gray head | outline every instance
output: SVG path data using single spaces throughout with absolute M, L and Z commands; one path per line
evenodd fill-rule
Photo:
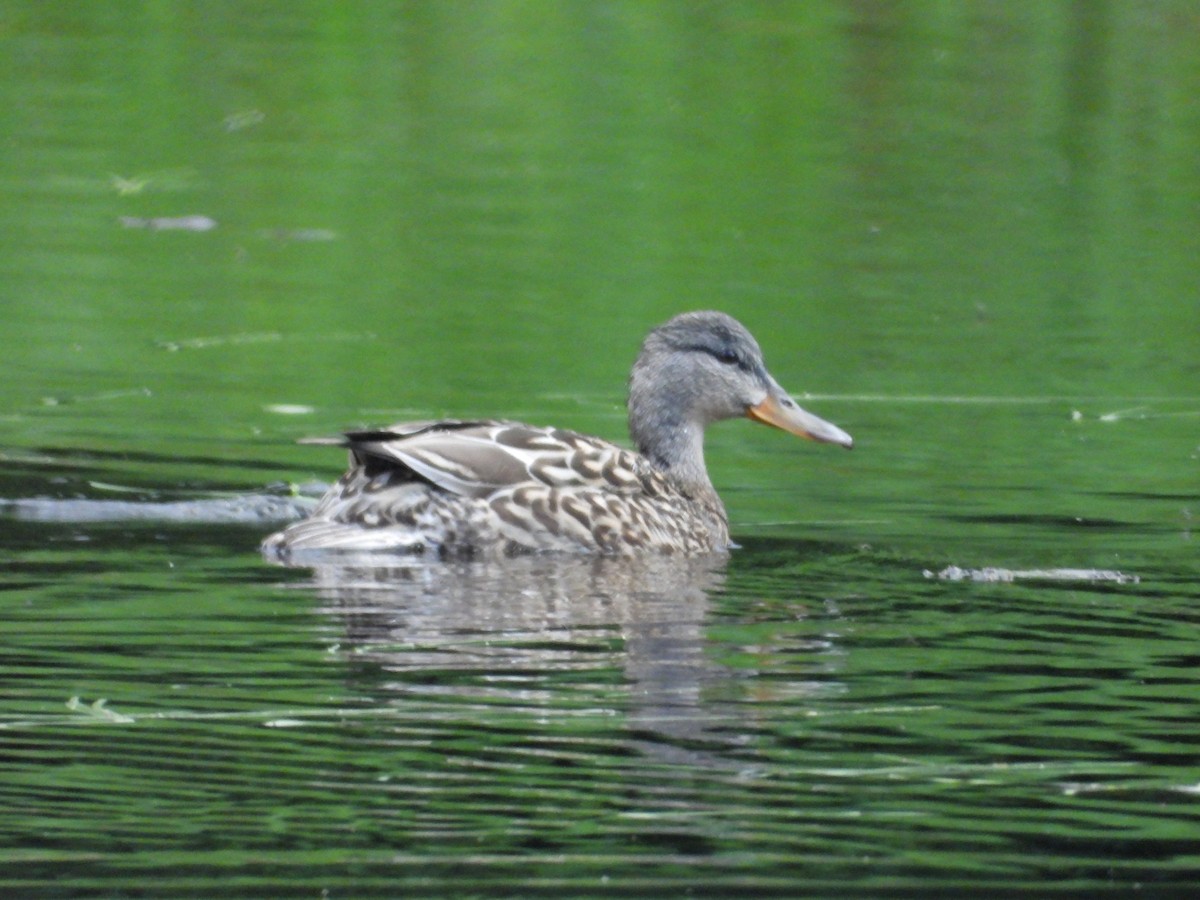
M 812 440 L 852 447 L 852 439 L 845 431 L 801 409 L 766 370 L 759 346 L 751 334 L 731 316 L 713 311 L 682 313 L 650 332 L 644 341 L 630 378 L 629 407 L 630 431 L 638 450 L 662 468 L 691 467 L 703 474 L 702 438 L 705 426 L 719 420 L 745 416 Z

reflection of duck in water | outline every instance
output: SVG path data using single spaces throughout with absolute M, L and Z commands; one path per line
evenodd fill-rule
M 548 550 L 625 554 L 641 551 L 699 553 L 724 550 L 730 544 L 726 512 L 709 479 L 703 456 L 703 430 L 713 421 L 744 416 L 814 440 L 852 447 L 849 434 L 800 408 L 767 372 L 758 343 L 739 322 L 719 312 L 693 312 L 677 316 L 647 335 L 630 377 L 629 424 L 637 454 L 598 438 L 569 431 L 501 421 L 437 421 L 400 424 L 384 430 L 353 432 L 331 442 L 350 448 L 351 468 L 326 494 L 310 518 L 269 537 L 263 545 L 268 555 L 283 559 L 298 551 L 334 549 L 434 552 L 453 556 L 487 552 L 515 553 Z
M 512 558 L 441 561 L 424 557 L 389 557 L 378 554 L 343 553 L 315 563 L 308 584 L 325 603 L 325 610 L 340 617 L 356 658 L 368 652 L 395 656 L 388 664 L 420 671 L 431 662 L 420 657 L 424 648 L 443 656 L 441 664 L 475 669 L 506 654 L 516 667 L 531 672 L 551 669 L 566 650 L 582 648 L 580 659 L 618 652 L 609 637 L 670 629 L 694 643 L 698 654 L 710 596 L 725 585 L 727 556 L 716 554 L 672 559 L 651 553 L 631 559 L 597 555 L 528 554 Z
M 736 745 L 741 734 L 729 725 L 747 713 L 722 702 L 740 695 L 734 683 L 747 673 L 733 673 L 715 659 L 705 631 L 712 595 L 726 585 L 726 554 L 688 557 L 528 554 L 512 558 L 456 560 L 341 553 L 314 562 L 311 583 L 322 609 L 337 625 L 330 659 L 342 662 L 351 693 L 369 708 L 390 709 L 389 718 L 416 716 L 413 727 L 437 734 L 440 709 L 447 712 L 456 730 L 495 726 L 461 716 L 463 707 L 442 705 L 462 701 L 505 710 L 505 730 L 528 727 L 530 748 L 538 745 L 544 715 L 559 728 L 565 716 L 575 717 L 572 734 L 604 735 L 593 753 L 610 753 L 613 740 L 625 741 L 662 761 L 742 769 L 745 763 L 720 760 L 720 750 Z

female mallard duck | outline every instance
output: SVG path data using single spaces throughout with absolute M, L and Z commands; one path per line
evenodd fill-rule
M 342 438 L 318 441 L 349 447 L 351 468 L 324 496 L 310 517 L 269 537 L 263 544 L 267 555 L 283 559 L 298 551 L 336 549 L 434 553 L 456 556 L 485 552 L 578 551 L 609 554 L 648 552 L 701 553 L 726 550 L 730 545 L 727 514 L 707 475 L 703 453 L 703 431 L 713 421 L 744 416 L 809 439 L 852 447 L 852 438 L 839 428 L 801 409 L 767 372 L 758 343 L 740 323 L 719 311 L 682 313 L 647 335 L 629 381 L 629 428 L 637 453 L 597 438 L 565 430 L 497 420 L 446 420 L 399 424 L 383 430 L 346 433 Z

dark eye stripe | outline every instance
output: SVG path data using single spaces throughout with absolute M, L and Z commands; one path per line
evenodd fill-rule
M 684 348 L 696 352 L 706 353 L 724 365 L 735 365 L 744 372 L 753 372 L 755 368 L 753 364 L 745 359 L 734 348 L 727 346 L 716 347 L 699 344 L 695 344 Z

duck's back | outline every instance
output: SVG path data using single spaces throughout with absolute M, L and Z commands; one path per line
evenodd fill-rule
M 462 555 L 552 550 L 615 553 L 650 551 L 693 553 L 724 549 L 729 544 L 725 512 L 715 494 L 687 495 L 640 455 L 603 440 L 570 431 L 511 422 L 450 420 L 399 424 L 383 430 L 352 432 L 330 442 L 350 448 L 350 469 L 323 497 L 312 517 L 269 537 L 263 547 L 278 557 L 298 551 L 331 549 L 384 550 Z

